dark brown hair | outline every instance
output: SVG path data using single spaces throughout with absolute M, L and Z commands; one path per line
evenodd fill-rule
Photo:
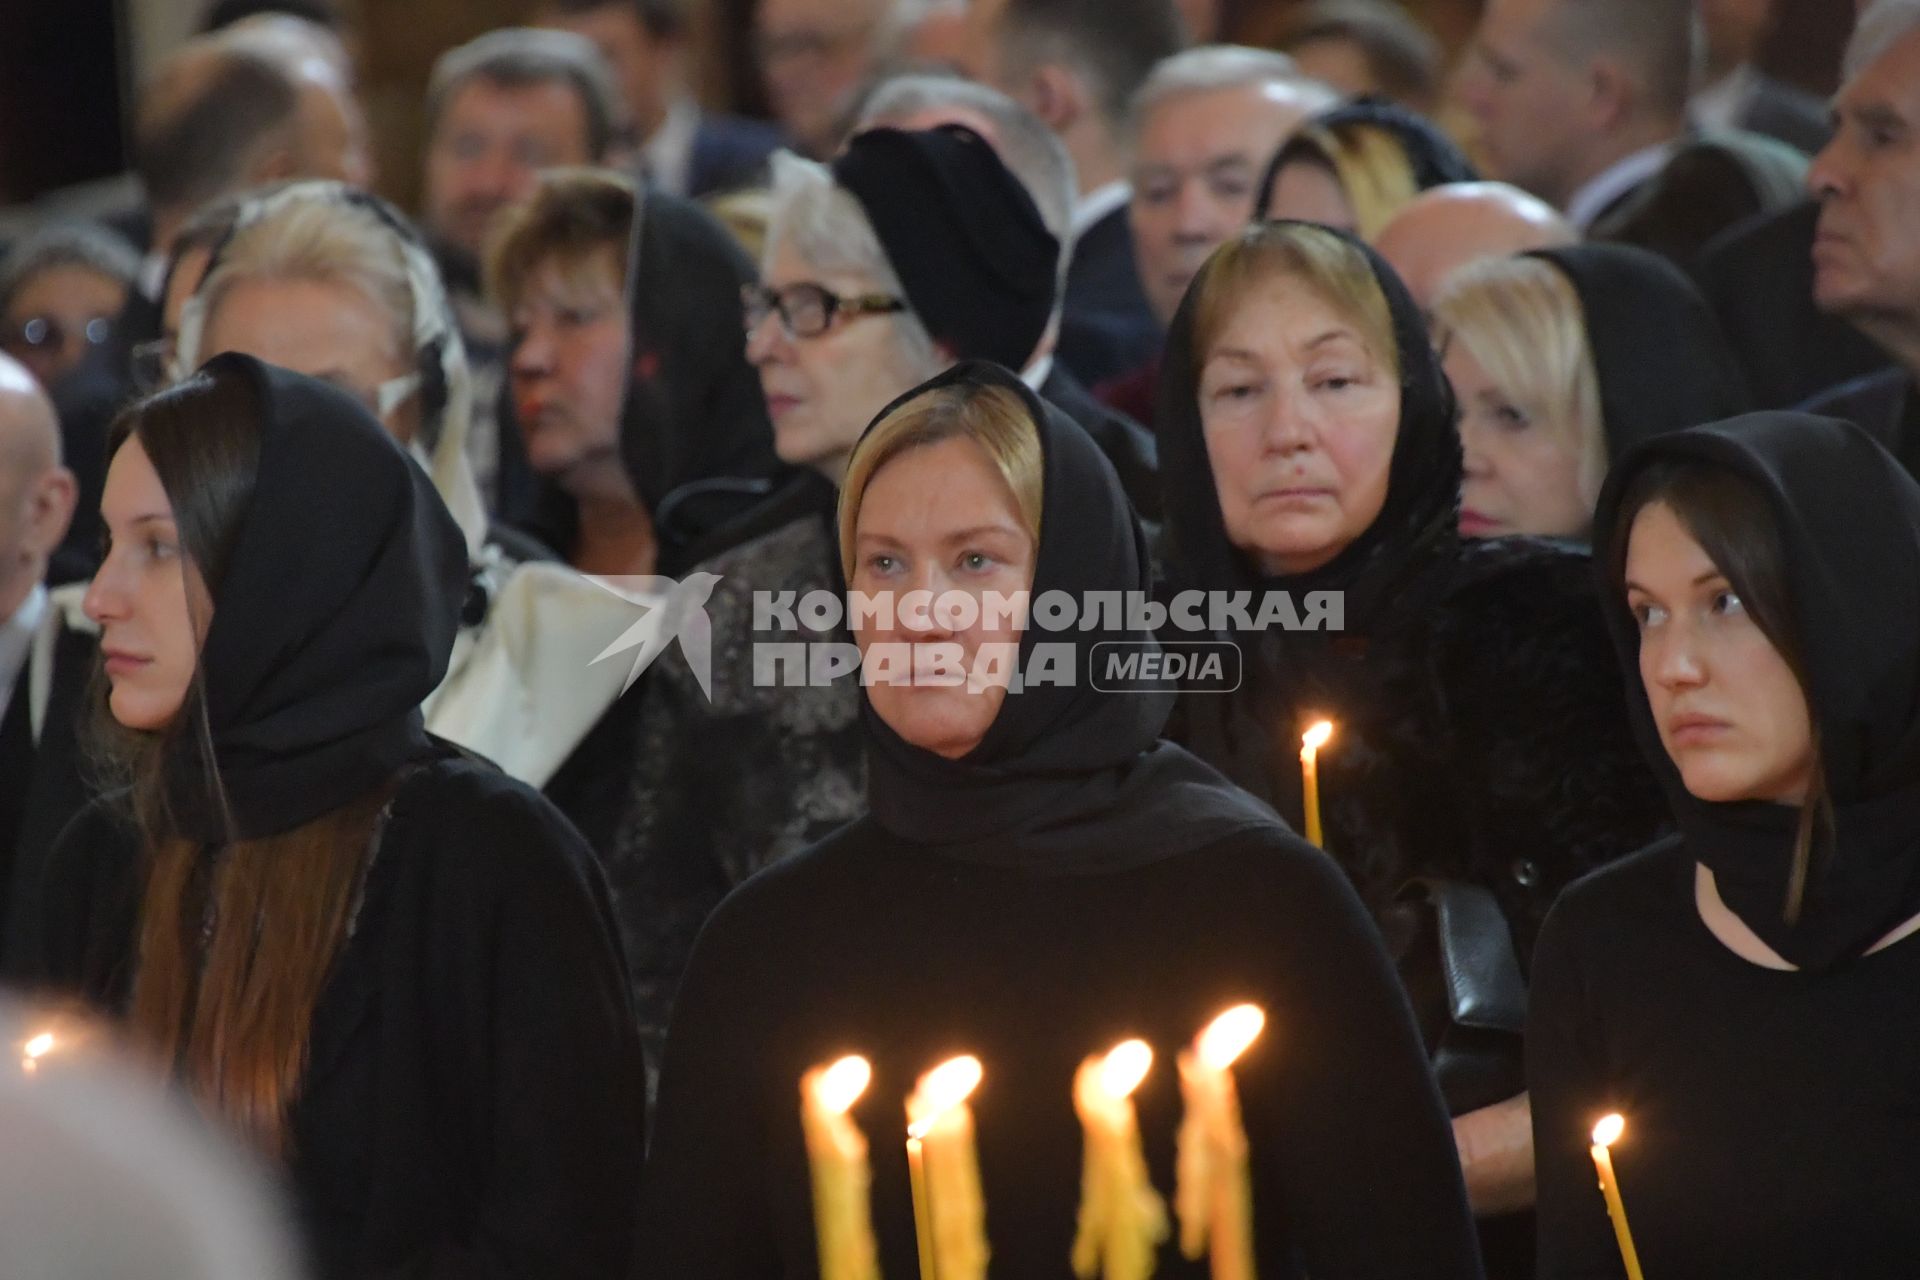
M 388 794 L 384 788 L 290 832 L 208 848 L 178 834 L 173 807 L 182 800 L 227 812 L 217 770 L 203 671 L 196 670 L 182 709 L 165 729 L 147 734 L 119 729 L 107 741 L 127 782 L 147 861 L 129 1025 L 134 1040 L 179 1075 L 196 1098 L 276 1158 L 290 1149 L 287 1115 L 305 1071 L 313 1012 L 348 929 L 374 824 Z M 186 560 L 216 600 L 258 478 L 263 407 L 248 378 L 231 371 L 220 378 L 198 375 L 128 409 L 112 427 L 108 458 L 137 438 L 168 496 Z M 182 795 L 182 778 L 204 794 Z
M 1610 546 L 1606 548 L 1608 578 L 1615 602 L 1625 600 L 1625 568 L 1632 530 L 1638 513 L 1655 504 L 1668 507 L 1737 593 L 1748 616 L 1788 665 L 1812 711 L 1808 666 L 1793 606 L 1784 546 L 1776 530 L 1773 513 L 1756 487 L 1728 468 L 1692 459 L 1663 459 L 1646 464 L 1634 477 L 1622 497 Z M 1820 749 L 1818 721 L 1812 715 L 1814 768 L 1800 814 L 1783 914 L 1789 924 L 1798 922 L 1810 877 L 1831 849 L 1834 820 Z

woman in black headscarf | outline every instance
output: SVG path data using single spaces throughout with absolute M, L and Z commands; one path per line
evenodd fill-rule
M 1556 907 L 1541 934 L 1528 1036 L 1539 1166 L 1542 1277 L 1619 1275 L 1618 1256 L 1587 1148 L 1596 1119 L 1618 1111 L 1627 1125 L 1613 1158 L 1646 1274 L 1700 1277 L 1912 1276 L 1920 1250 L 1912 1100 L 1920 1053 L 1912 1006 L 1920 964 L 1920 722 L 1920 486 L 1857 426 L 1806 415 L 1767 412 L 1646 441 L 1621 459 L 1602 494 L 1595 530 L 1608 620 L 1628 683 L 1634 729 L 1678 816 L 1679 833 L 1579 884 Z
M 1538 924 L 1560 887 L 1579 874 L 1641 846 L 1659 829 L 1661 802 L 1631 742 L 1586 559 L 1576 551 L 1516 539 L 1464 544 L 1455 531 L 1461 461 L 1452 398 L 1416 307 L 1388 266 L 1353 238 L 1307 223 L 1272 223 L 1250 228 L 1216 252 L 1192 287 L 1170 333 L 1160 421 L 1176 587 L 1220 593 L 1286 593 L 1306 621 L 1315 592 L 1337 593 L 1345 613 L 1337 630 L 1228 630 L 1245 656 L 1246 680 L 1232 696 L 1195 691 L 1182 706 L 1186 743 L 1298 824 L 1303 816 L 1301 732 L 1325 716 L 1337 734 L 1318 759 L 1326 848 L 1349 874 L 1401 955 L 1449 1103 L 1460 1122 L 1470 1190 L 1482 1210 L 1525 1207 L 1531 1196 L 1524 1103 L 1506 1104 L 1497 1139 L 1482 1130 L 1495 1116 L 1468 1117 L 1521 1092 L 1522 973 Z M 1441 983 L 1470 957 L 1470 990 Z
M 1257 219 L 1308 219 L 1370 240 L 1416 195 L 1435 186 L 1478 179 L 1472 164 L 1446 134 L 1422 116 L 1388 102 L 1362 98 L 1311 118 L 1294 132 L 1271 159 L 1258 187 Z
M 466 587 L 466 545 L 427 477 L 349 394 L 242 356 L 221 355 L 185 383 L 131 408 L 116 427 L 103 506 L 111 547 L 85 603 L 101 629 L 109 714 L 130 785 L 77 817 L 50 861 L 45 977 L 98 1003 L 202 1102 L 284 1167 L 322 1274 L 614 1275 L 627 1263 L 642 1141 L 642 1068 L 602 885 L 591 856 L 569 824 L 531 790 L 424 734 L 417 706 L 444 673 Z
M 1435 338 L 1460 407 L 1460 432 L 1464 454 L 1461 530 L 1469 538 L 1520 534 L 1585 540 L 1606 466 L 1639 439 L 1737 415 L 1749 406 L 1740 372 L 1710 308 L 1681 270 L 1655 254 L 1628 245 L 1588 244 L 1475 263 L 1450 278 L 1432 304 Z
M 659 1274 L 720 1279 L 812 1274 L 815 1252 L 796 1085 L 807 1068 L 858 1051 L 872 1061 L 873 1081 L 852 1113 L 871 1139 L 875 1230 L 884 1274 L 913 1274 L 916 1252 L 899 1106 L 920 1073 L 958 1052 L 978 1055 L 986 1076 L 974 1102 L 993 1274 L 1064 1275 L 1074 1237 L 1081 1150 L 1071 1085 L 1081 1059 L 1138 1035 L 1161 1055 L 1138 1096 L 1147 1160 L 1158 1186 L 1170 1189 L 1179 1094 L 1171 1058 L 1218 1009 L 1248 999 L 1265 1008 L 1271 1030 L 1237 1065 L 1253 1163 L 1254 1234 L 1260 1275 L 1477 1276 L 1457 1166 L 1403 999 L 1360 907 L 1333 867 L 1211 770 L 1158 736 L 1171 699 L 1163 690 L 1104 694 L 1091 685 L 1097 645 L 1154 643 L 1107 620 L 1106 627 L 1054 636 L 1029 625 L 1011 664 L 1026 673 L 1050 646 L 1065 650 L 1071 683 L 866 688 L 871 813 L 820 845 L 767 871 L 729 898 L 703 933 L 675 1008 L 643 1210 L 641 1262 Z M 1144 541 L 1113 471 L 1088 437 L 1002 369 L 972 362 L 896 400 L 869 429 L 852 459 L 840 520 L 841 553 L 853 591 L 1145 593 Z M 966 670 L 1004 628 L 910 627 L 905 616 L 857 632 L 870 670 L 887 644 L 907 647 L 906 666 L 924 670 L 930 649 L 951 643 Z M 1167 1244 L 1160 1251 L 1159 1276 L 1204 1275 Z

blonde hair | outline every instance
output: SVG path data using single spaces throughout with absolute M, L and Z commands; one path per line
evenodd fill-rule
M 1356 234 L 1370 243 L 1382 228 L 1420 193 L 1420 186 L 1402 141 L 1389 130 L 1364 121 L 1344 121 L 1330 125 L 1307 124 L 1299 130 L 1289 144 L 1287 163 L 1317 163 L 1332 173 L 1354 213 Z
M 1235 310 L 1257 289 L 1288 278 L 1304 286 L 1353 324 L 1363 345 L 1398 379 L 1401 363 L 1389 305 L 1365 251 L 1330 229 L 1307 223 L 1259 223 L 1245 229 L 1214 252 L 1202 272 L 1194 307 L 1193 346 L 1195 368 L 1204 364 L 1207 354 Z
M 854 573 L 856 524 L 866 489 L 885 464 L 910 450 L 955 438 L 969 439 L 982 449 L 1012 492 L 1022 525 L 1038 548 L 1044 497 L 1044 459 L 1037 429 L 1022 398 L 1004 386 L 950 384 L 922 392 L 900 404 L 866 432 L 853 451 L 837 508 L 842 569 L 850 582 Z
M 342 200 L 297 198 L 301 193 L 289 187 L 288 196 L 264 216 L 236 228 L 196 292 L 195 305 L 203 321 L 211 319 L 231 287 L 250 280 L 297 280 L 343 285 L 363 295 L 391 318 L 389 338 L 394 357 L 410 364 L 414 353 L 414 294 L 404 248 L 397 233 L 371 209 Z M 198 363 L 206 353 L 186 350 L 183 340 L 182 360 L 190 366 Z M 203 339 L 204 327 L 193 328 L 194 338 Z
M 1597 372 L 1593 361 L 1581 302 L 1570 280 L 1549 262 L 1529 255 L 1474 262 L 1452 274 L 1433 304 L 1433 334 L 1442 353 L 1457 338 L 1511 402 L 1540 422 L 1557 425 L 1579 457 L 1578 486 L 1588 505 L 1596 501 L 1608 464 Z
M 510 311 L 522 301 L 535 273 L 551 263 L 570 296 L 589 296 L 610 286 L 616 296 L 624 294 L 636 197 L 634 184 L 621 174 L 599 169 L 576 167 L 545 172 L 530 197 L 502 213 L 489 240 L 486 256 L 488 294 L 500 308 Z

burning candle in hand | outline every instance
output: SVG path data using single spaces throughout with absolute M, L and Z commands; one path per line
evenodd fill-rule
M 806 1072 L 801 1083 L 803 1128 L 810 1165 L 817 1245 L 822 1280 L 880 1280 L 869 1200 L 870 1177 L 867 1140 L 847 1113 L 871 1082 L 871 1065 L 862 1057 L 850 1056 Z
M 909 1127 L 908 1153 L 915 1186 L 915 1210 L 923 1280 L 986 1280 L 989 1252 L 985 1232 L 985 1213 L 971 1111 L 967 1101 L 982 1080 L 983 1070 L 977 1057 L 963 1056 L 947 1061 L 921 1077 L 907 1104 Z
M 1324 847 L 1321 817 L 1317 762 L 1317 753 L 1332 737 L 1334 729 L 1333 722 L 1322 720 L 1311 725 L 1302 736 L 1301 760 L 1303 777 L 1303 793 L 1305 820 L 1305 834 L 1308 841 L 1318 846 Z
M 1630 1231 L 1609 1149 L 1624 1133 L 1624 1119 L 1617 1113 L 1604 1116 L 1593 1129 L 1591 1153 L 1599 1175 L 1599 1183 L 1615 1233 L 1618 1246 L 1629 1280 L 1643 1280 L 1642 1272 Z
M 1190 1260 L 1208 1254 L 1213 1280 L 1251 1280 L 1255 1277 L 1249 1149 L 1231 1067 L 1263 1030 L 1266 1016 L 1256 1005 L 1243 1004 L 1220 1014 L 1177 1061 L 1186 1109 L 1178 1137 L 1176 1202 L 1182 1252 Z
M 1078 1230 L 1072 1252 L 1072 1267 L 1081 1280 L 1149 1280 L 1154 1273 L 1157 1247 L 1169 1234 L 1165 1203 L 1152 1187 L 1146 1168 L 1132 1095 L 1151 1068 L 1153 1052 L 1142 1040 L 1128 1040 L 1104 1056 L 1086 1058 L 1075 1077 L 1074 1100 L 1084 1131 L 1083 1187 Z

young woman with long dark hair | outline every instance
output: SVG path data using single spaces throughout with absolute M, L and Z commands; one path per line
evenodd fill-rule
M 424 734 L 417 705 L 443 676 L 467 587 L 466 545 L 427 477 L 350 394 L 243 356 L 227 355 L 122 415 L 111 437 L 103 516 L 110 547 L 85 603 L 102 632 L 109 752 L 128 784 L 77 817 L 52 855 L 45 974 L 122 1018 L 128 1038 L 173 1073 L 199 1103 L 283 1165 L 322 1275 L 606 1276 L 620 1274 L 628 1255 L 643 1135 L 641 1061 L 601 877 L 576 831 L 533 791 Z

